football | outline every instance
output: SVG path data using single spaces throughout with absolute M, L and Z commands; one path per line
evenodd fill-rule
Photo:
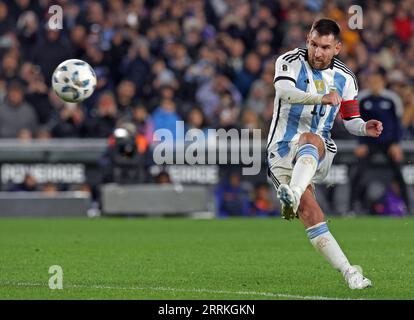
M 52 86 L 55 92 L 63 101 L 75 103 L 81 102 L 91 96 L 96 86 L 97 81 L 95 72 L 91 66 L 85 61 L 77 59 L 69 59 L 58 65 L 52 76 Z

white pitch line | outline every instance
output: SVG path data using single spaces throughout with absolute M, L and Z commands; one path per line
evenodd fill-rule
M 122 290 L 141 291 L 145 290 L 154 291 L 168 291 L 173 292 L 196 293 L 230 294 L 243 295 L 260 296 L 273 297 L 294 299 L 313 300 L 361 300 L 363 299 L 340 298 L 336 297 L 314 296 L 307 296 L 297 295 L 278 293 L 267 292 L 245 291 L 212 290 L 210 289 L 200 289 L 196 288 L 190 289 L 186 289 L 163 287 L 121 287 L 117 286 L 97 285 L 64 284 L 62 288 L 70 288 L 93 289 L 116 290 Z M 18 286 L 22 287 L 39 286 L 37 287 L 43 286 L 48 289 L 46 283 L 24 282 L 0 281 L 0 286 Z

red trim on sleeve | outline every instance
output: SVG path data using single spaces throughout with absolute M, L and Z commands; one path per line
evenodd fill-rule
M 359 102 L 358 100 L 348 100 L 346 101 L 342 101 L 340 107 L 339 111 L 342 118 L 342 119 L 346 119 L 356 117 L 360 117 Z

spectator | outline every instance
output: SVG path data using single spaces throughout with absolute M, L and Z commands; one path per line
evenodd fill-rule
M 28 142 L 32 140 L 33 136 L 32 132 L 30 130 L 26 129 L 22 129 L 17 137 L 21 142 Z
M 401 95 L 403 105 L 403 109 L 404 109 L 402 118 L 403 134 L 403 138 L 408 139 L 414 139 L 414 94 L 410 85 L 405 85 L 402 90 Z
M 247 54 L 244 64 L 244 67 L 240 71 L 236 73 L 234 83 L 240 92 L 243 98 L 246 98 L 252 84 L 258 77 L 261 66 L 261 62 L 258 55 L 252 51 L 251 53 Z
M 393 180 L 387 190 L 385 197 L 385 213 L 390 215 L 393 216 L 403 217 L 407 215 L 408 214 L 407 207 L 402 197 L 402 195 L 400 187 L 397 181 Z
M 86 14 L 84 15 L 80 15 L 79 18 L 79 22 L 84 25 L 89 29 L 94 25 L 100 25 L 100 26 L 104 25 L 105 18 L 105 14 L 104 9 L 102 3 L 101 3 L 97 1 L 91 1 L 86 4 Z
M 202 131 L 206 139 L 208 134 L 207 127 L 205 117 L 201 109 L 201 108 L 197 107 L 197 106 L 192 108 L 188 114 L 187 118 L 186 127 L 186 132 L 191 129 L 198 129 Z
M 14 1 L 12 2 L 6 1 L 6 3 L 9 3 L 9 13 L 10 15 L 13 19 L 13 21 L 17 21 L 19 17 L 23 12 L 27 11 L 31 11 L 36 12 L 37 15 L 41 14 L 41 9 L 39 4 L 35 1 L 19 0 L 21 1 Z
M 242 98 L 240 93 L 236 87 L 234 86 L 226 75 L 221 73 L 217 73 L 212 80 L 204 84 L 197 90 L 196 97 L 197 101 L 201 106 L 206 117 L 210 124 L 215 123 L 214 117 L 219 111 L 220 103 L 222 96 L 225 92 L 229 92 L 235 104 L 238 105 L 240 104 Z
M 125 79 L 121 81 L 116 89 L 116 99 L 118 107 L 121 113 L 125 114 L 129 114 L 132 110 L 134 104 L 134 100 L 136 93 L 136 86 L 134 82 Z
M 273 49 L 270 43 L 270 42 L 261 41 L 256 44 L 255 51 L 258 54 L 260 61 L 265 61 L 270 59 L 273 57 L 274 53 Z
M 49 89 L 46 84 L 44 80 L 43 76 L 38 67 L 35 66 L 29 62 L 27 62 L 22 65 L 20 75 L 21 79 L 25 82 L 26 88 L 26 99 L 28 103 L 34 106 L 39 123 L 43 125 L 49 121 L 52 115 L 53 107 L 49 100 Z
M 20 184 L 18 184 L 13 187 L 12 187 L 11 191 L 19 191 L 28 192 L 39 191 L 39 187 L 35 177 L 34 176 L 30 174 L 26 174 L 22 183 Z
M 43 40 L 39 41 L 36 46 L 32 48 L 33 52 L 33 63 L 41 68 L 42 74 L 43 74 L 47 84 L 50 86 L 51 82 L 51 78 L 54 70 L 61 62 L 71 57 L 71 50 L 68 44 L 66 44 L 60 31 L 50 29 L 45 32 L 45 36 Z
M 180 139 L 184 139 L 184 137 L 176 130 L 177 122 L 182 120 L 176 111 L 176 106 L 174 102 L 170 99 L 163 99 L 160 104 L 155 110 L 152 114 L 152 117 L 154 125 L 154 133 L 159 129 L 166 129 L 171 133 L 173 141 Z
M 229 42 L 224 43 L 224 45 L 227 49 L 229 52 L 229 57 L 228 64 L 235 73 L 239 72 L 242 70 L 243 66 L 243 57 L 245 50 L 245 46 L 242 40 L 240 39 L 231 39 L 230 37 Z
M 188 55 L 186 47 L 182 44 L 181 43 L 177 43 L 175 47 L 174 53 L 170 61 L 169 60 L 169 65 L 176 75 L 181 78 L 184 74 L 186 69 L 189 67 L 192 62 L 191 58 Z
M 264 115 L 267 106 L 269 102 L 273 103 L 274 97 L 273 76 L 274 78 L 274 65 L 273 61 L 268 61 L 271 63 L 266 63 L 263 71 L 260 78 L 255 80 L 252 84 L 250 88 L 248 96 L 245 104 L 246 108 L 253 110 L 260 115 Z
M 396 16 L 394 19 L 394 29 L 396 33 L 402 42 L 403 43 L 407 43 L 411 36 L 412 32 L 412 25 L 411 20 L 407 12 L 406 7 L 405 9 L 401 3 L 398 9 L 397 7 L 397 11 Z
M 402 133 L 401 128 L 402 104 L 400 99 L 394 92 L 384 89 L 385 84 L 383 74 L 378 72 L 370 76 L 369 89 L 361 92 L 359 96 L 361 116 L 366 122 L 369 119 L 377 119 L 383 123 L 384 130 L 379 138 L 361 137 L 359 138 L 360 145 L 355 149 L 355 155 L 359 158 L 357 168 L 352 178 L 350 204 L 351 208 L 355 210 L 355 204 L 361 192 L 361 185 L 363 175 L 369 167 L 372 156 L 379 153 L 385 155 L 386 159 L 392 170 L 395 178 L 398 182 L 400 186 L 403 199 L 409 209 L 409 201 L 406 184 L 402 175 L 400 166 L 404 156 L 400 143 Z
M 254 192 L 254 197 L 251 203 L 250 211 L 250 215 L 262 217 L 277 216 L 279 215 L 279 213 L 275 206 L 275 201 L 271 197 L 271 189 L 267 183 L 261 183 L 256 186 Z
M 241 178 L 239 173 L 234 172 L 230 174 L 228 181 L 225 181 L 218 186 L 215 191 L 216 200 L 217 206 L 217 217 L 242 216 L 249 216 L 249 201 L 248 192 L 241 185 Z
M 4 35 L 5 33 L 11 31 L 9 30 L 13 30 L 13 19 L 9 14 L 9 12 L 7 4 L 4 2 L 0 2 L 0 36 Z
M 33 107 L 24 100 L 24 95 L 22 86 L 19 82 L 15 81 L 8 86 L 7 91 L 8 89 L 6 100 L 0 104 L 0 137 L 5 138 L 17 138 L 20 134 L 22 130 L 28 130 L 31 136 L 35 135 L 38 125 L 38 121 Z
M 94 108 L 97 103 L 98 98 L 101 94 L 105 92 L 114 91 L 114 85 L 110 75 L 110 73 L 107 67 L 96 67 L 95 71 L 97 79 L 97 84 L 94 92 L 92 96 L 82 102 L 82 104 L 85 108 L 85 113 L 88 118 L 93 117 L 93 112 Z M 119 101 L 118 104 L 119 107 Z
M 7 83 L 5 79 L 0 77 L 0 103 L 3 103 L 6 97 L 7 91 Z
M 216 118 L 219 119 L 214 122 L 218 123 L 218 127 L 228 130 L 232 128 L 239 128 L 238 121 L 240 110 L 233 99 L 231 92 L 224 92 L 220 97 L 220 102 L 216 110 Z
M 219 64 L 221 67 L 225 66 L 225 62 L 227 58 L 227 56 L 223 50 L 216 49 L 210 48 L 206 46 L 202 46 L 198 52 L 199 54 L 198 59 L 192 64 L 188 67 L 184 76 L 184 81 L 185 79 L 187 86 L 189 83 L 199 85 L 212 79 L 215 71 L 215 63 Z
M 123 76 L 120 67 L 124 58 L 126 57 L 129 48 L 131 44 L 131 40 L 127 38 L 124 34 L 120 28 L 114 32 L 111 42 L 110 48 L 108 53 L 109 59 L 109 65 L 111 72 L 111 76 L 116 85 L 122 80 Z
M 187 103 L 183 102 L 180 98 L 176 96 L 176 91 L 174 87 L 172 85 L 168 84 L 164 84 L 159 88 L 158 93 L 155 97 L 150 100 L 148 104 L 150 112 L 154 110 L 160 103 L 163 99 L 173 100 L 175 104 L 177 107 L 177 111 L 180 115 L 184 115 L 189 112 L 188 111 L 187 109 L 191 107 Z
M 397 181 L 393 180 L 388 187 L 384 196 L 380 204 L 377 205 L 378 209 L 377 213 L 381 214 L 398 217 L 403 217 L 407 215 L 407 208 L 405 203 L 402 198 L 400 186 Z
M 41 140 L 47 140 L 51 139 L 51 134 L 47 126 L 42 126 L 44 127 L 40 127 L 37 132 L 36 139 Z
M 85 56 L 86 52 L 86 48 L 87 32 L 85 26 L 78 24 L 73 27 L 70 31 L 70 44 L 73 49 L 73 56 L 77 57 L 81 57 Z
M 0 74 L 2 74 L 2 77 L 6 79 L 7 83 L 18 78 L 19 66 L 18 58 L 18 54 L 13 50 L 9 50 L 3 57 L 1 61 L 1 65 Z
M 241 127 L 247 129 L 251 130 L 256 129 L 261 129 L 263 126 L 257 113 L 250 109 L 245 109 L 242 114 L 241 119 Z
M 115 128 L 118 117 L 118 112 L 116 102 L 114 96 L 109 92 L 103 92 L 98 99 L 98 103 L 95 112 L 96 112 L 95 116 L 85 123 L 85 133 L 87 137 L 96 138 L 108 138 L 113 132 Z
M 27 11 L 22 13 L 19 18 L 17 22 L 17 33 L 19 42 L 23 52 L 26 53 L 30 53 L 32 49 L 36 46 L 39 41 L 39 33 L 38 35 L 39 24 L 38 17 L 34 11 Z
M 114 70 L 120 70 L 120 74 L 122 78 L 130 80 L 135 86 L 135 90 L 141 91 L 144 85 L 145 85 L 145 81 L 150 70 L 149 61 L 150 55 L 149 57 L 148 45 L 146 41 L 141 40 L 130 46 L 127 53 L 122 62 L 120 68 L 114 68 Z M 122 47 L 119 49 L 122 50 Z
M 56 113 L 52 118 L 48 125 L 50 128 L 51 133 L 54 138 L 79 138 L 85 136 L 84 114 L 82 110 L 78 104 L 65 103 Z
M 170 184 L 172 183 L 170 177 L 170 176 L 166 171 L 162 171 L 157 175 L 156 179 L 156 183 L 159 184 Z
M 145 139 L 147 145 L 151 145 L 153 143 L 153 139 L 154 125 L 151 117 L 148 113 L 144 105 L 140 103 L 136 104 L 133 110 L 132 117 L 132 123 L 135 124 L 137 133 L 139 135 Z
M 87 40 L 85 50 L 85 60 L 87 60 L 93 68 L 102 68 L 106 67 L 106 64 L 105 55 L 101 47 L 100 48 L 98 44 L 94 44 L 90 42 L 92 41 Z M 89 35 L 90 39 L 91 35 Z
M 152 66 L 150 77 L 147 81 L 152 84 L 152 89 L 151 87 L 152 92 L 159 90 L 162 86 L 167 85 L 171 86 L 176 89 L 178 88 L 179 84 L 173 71 L 167 68 L 165 61 L 162 59 L 157 59 Z
M 56 194 L 59 190 L 58 186 L 56 184 L 52 183 L 47 183 L 41 187 L 40 190 L 41 192 L 50 196 L 56 195 Z

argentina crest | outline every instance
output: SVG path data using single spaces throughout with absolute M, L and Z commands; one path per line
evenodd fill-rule
M 315 87 L 316 89 L 318 94 L 325 94 L 325 84 L 323 80 L 314 80 Z

